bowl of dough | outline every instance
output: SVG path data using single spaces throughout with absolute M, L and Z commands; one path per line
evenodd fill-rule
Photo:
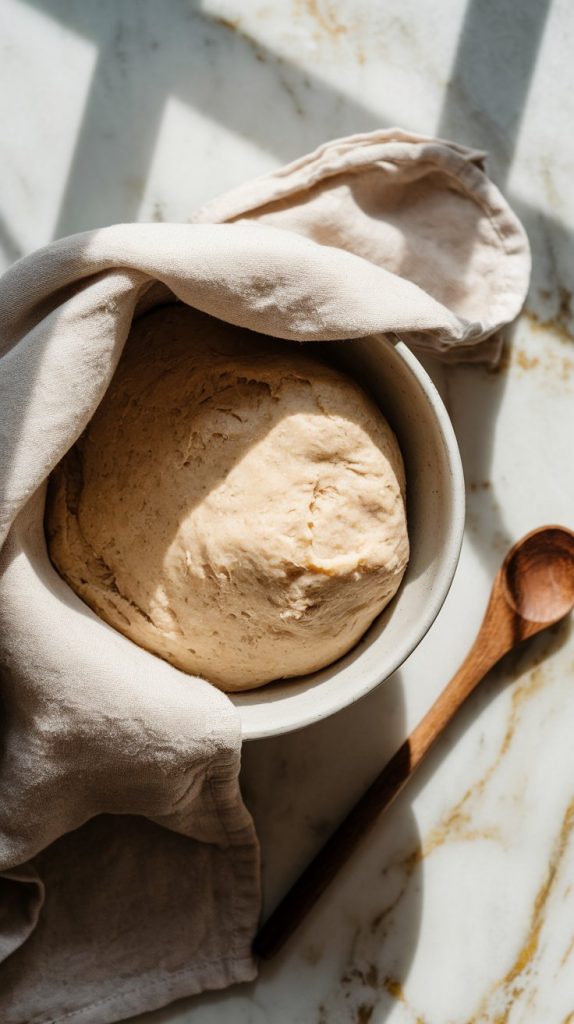
M 239 710 L 245 739 L 291 731 L 325 717 L 362 697 L 394 672 L 418 644 L 435 619 L 452 582 L 460 550 L 464 519 L 464 486 L 458 448 L 446 410 L 424 367 L 402 342 L 379 336 L 356 340 L 301 344 L 253 334 L 176 303 L 152 311 L 135 321 L 112 383 L 85 431 L 51 476 L 46 507 L 46 532 L 50 557 L 56 570 L 95 613 L 134 642 L 193 678 L 199 676 L 226 691 Z

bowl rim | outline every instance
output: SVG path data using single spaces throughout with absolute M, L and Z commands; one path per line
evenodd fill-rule
M 241 720 L 242 738 L 245 742 L 293 732 L 327 718 L 358 701 L 391 677 L 417 647 L 434 623 L 445 601 L 453 581 L 461 552 L 465 521 L 465 488 L 463 468 L 456 436 L 448 413 L 441 397 L 433 381 L 419 360 L 404 342 L 386 337 L 384 341 L 392 346 L 416 379 L 426 400 L 433 410 L 443 440 L 450 483 L 451 501 L 452 506 L 448 534 L 441 561 L 425 610 L 416 629 L 406 634 L 403 644 L 398 644 L 382 679 L 375 668 L 365 672 L 360 685 L 352 690 L 343 692 L 325 709 L 310 710 L 302 714 L 297 723 L 279 721 L 273 726 L 258 725 L 249 721 L 249 715 L 244 713 L 251 705 L 235 704 Z

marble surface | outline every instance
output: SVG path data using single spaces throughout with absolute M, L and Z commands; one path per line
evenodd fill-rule
M 177 220 L 220 191 L 297 156 L 330 137 L 392 124 L 456 139 L 489 150 L 489 169 L 527 225 L 533 247 L 534 269 L 529 301 L 498 370 L 429 365 L 453 419 L 467 478 L 468 518 L 460 566 L 447 602 L 431 631 L 401 670 L 360 704 L 299 733 L 246 745 L 242 783 L 262 840 L 266 907 L 271 906 L 436 696 L 463 656 L 480 621 L 493 574 L 511 541 L 544 521 L 574 525 L 574 322 L 572 296 L 574 269 L 574 60 L 574 12 L 569 0 L 445 0 L 440 4 L 399 0 L 285 0 L 280 5 L 258 0 L 175 0 L 161 5 L 148 0 L 5 0 L 0 7 L 0 152 L 0 244 L 2 266 L 60 235 L 121 220 Z M 574 1019 L 574 626 L 568 622 L 503 662 L 449 730 L 411 786 L 373 833 L 291 944 L 250 986 L 195 998 L 138 1018 L 142 1024 L 566 1024 Z

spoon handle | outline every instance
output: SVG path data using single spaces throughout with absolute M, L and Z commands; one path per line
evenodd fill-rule
M 411 777 L 437 738 L 478 683 L 504 652 L 487 642 L 482 628 L 474 644 L 462 665 L 425 716 L 383 769 L 297 880 L 257 934 L 253 946 L 254 955 L 267 960 L 277 953 L 308 913 L 349 858 L 359 842 L 379 817 L 391 804 Z

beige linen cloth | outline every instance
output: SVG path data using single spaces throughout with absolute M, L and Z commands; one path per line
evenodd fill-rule
M 184 224 L 130 224 L 105 228 L 58 241 L 18 262 L 0 281 L 0 403 L 1 407 L 0 600 L 0 1020 L 5 1024 L 105 1024 L 196 992 L 255 977 L 249 946 L 259 915 L 259 866 L 256 834 L 238 787 L 241 739 L 240 717 L 228 698 L 204 681 L 187 676 L 139 648 L 100 621 L 57 576 L 47 559 L 42 523 L 46 477 L 86 426 L 111 380 L 134 315 L 174 298 L 234 324 L 301 342 L 388 333 L 447 358 L 495 360 L 502 327 L 515 317 L 524 299 L 529 275 L 529 248 L 521 226 L 483 170 L 483 155 L 449 143 L 392 129 L 339 140 L 210 204 Z

